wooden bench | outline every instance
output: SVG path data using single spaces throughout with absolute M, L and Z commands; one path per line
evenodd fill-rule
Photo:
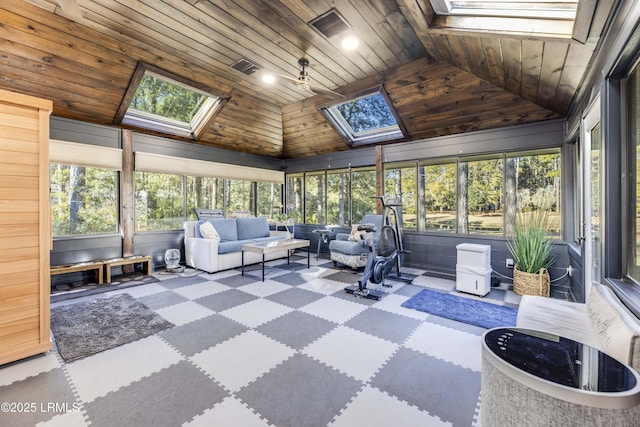
M 143 256 L 131 256 L 122 258 L 118 258 L 106 260 L 101 261 L 105 267 L 106 277 L 106 282 L 111 284 L 111 267 L 118 266 L 129 265 L 138 263 L 142 263 L 145 268 L 145 274 L 150 276 L 151 272 L 151 256 L 147 255 Z
M 97 281 L 98 285 L 103 284 L 103 271 L 104 261 L 90 261 L 80 263 L 63 265 L 53 266 L 50 269 L 50 275 L 56 275 L 84 271 L 96 270 Z

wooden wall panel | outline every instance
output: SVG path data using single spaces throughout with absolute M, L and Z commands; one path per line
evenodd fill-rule
M 444 62 L 436 62 L 424 58 L 394 69 L 384 74 L 376 81 L 370 80 L 370 89 L 375 89 L 379 81 L 384 87 L 409 134 L 409 140 L 414 140 L 527 123 L 561 117 L 557 113 L 543 108 L 503 88 L 494 85 L 468 72 Z M 284 158 L 298 158 L 349 149 L 346 143 L 328 123 L 318 108 L 321 103 L 319 99 L 311 99 L 283 107 Z M 345 87 L 345 93 L 354 93 L 363 89 L 361 81 L 355 90 L 354 85 Z M 520 78 L 518 65 L 514 63 L 514 80 Z
M 49 268 L 49 254 L 51 243 L 49 196 L 49 118 L 52 108 L 51 102 L 11 92 L 0 90 L 0 193 L 0 278 L 0 364 L 6 363 L 49 350 L 51 346 L 49 326 L 49 297 L 50 291 Z

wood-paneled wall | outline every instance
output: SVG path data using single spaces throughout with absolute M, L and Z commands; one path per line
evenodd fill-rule
M 461 69 L 444 62 L 429 60 L 424 58 L 396 68 L 375 78 L 366 79 L 345 87 L 344 91 L 347 95 L 358 93 L 368 88 L 374 89 L 382 83 L 409 134 L 409 139 L 413 140 L 507 126 L 556 118 L 561 116 Z M 284 148 L 284 158 L 298 158 L 349 149 L 346 142 L 327 122 L 318 107 L 318 99 L 312 98 L 282 108 Z
M 49 350 L 51 346 L 49 326 L 49 300 L 50 290 L 49 267 L 49 252 L 52 248 L 49 199 L 49 117 L 52 107 L 51 102 L 11 92 L 0 90 L 0 365 Z

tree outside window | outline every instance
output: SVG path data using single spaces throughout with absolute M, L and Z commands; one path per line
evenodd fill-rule
M 183 225 L 185 208 L 183 197 L 183 176 L 179 175 L 150 172 L 144 172 L 136 171 L 135 176 L 135 230 L 139 232 L 182 229 Z
M 63 236 L 110 233 L 116 233 L 118 220 L 117 171 L 112 170 L 74 165 L 50 164 L 50 192 L 53 236 Z

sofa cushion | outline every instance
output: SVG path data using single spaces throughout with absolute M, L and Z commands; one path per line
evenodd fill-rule
M 598 284 L 592 284 L 587 303 L 587 309 L 592 326 L 605 352 L 617 359 L 630 364 L 637 369 L 640 363 L 640 355 L 637 350 L 640 345 L 640 321 L 632 315 L 608 287 Z
M 252 217 L 248 218 L 236 218 L 237 230 L 237 240 L 243 240 L 264 237 L 269 237 L 269 227 L 267 219 L 264 217 Z
M 221 241 L 218 245 L 218 254 L 225 254 L 237 252 L 241 252 L 243 245 L 249 243 L 254 243 L 256 242 L 250 239 L 248 240 L 224 241 Z
M 208 221 L 214 226 L 220 237 L 220 242 L 233 241 L 237 241 L 238 239 L 237 229 L 236 222 L 236 218 L 222 218 L 218 219 L 208 219 Z
M 216 240 L 220 241 L 220 236 L 213 225 L 209 222 L 208 221 L 204 221 L 199 225 L 198 229 L 202 237 L 203 238 Z
M 331 240 L 329 246 L 330 252 L 336 252 L 347 255 L 358 255 L 368 253 L 369 249 L 368 245 L 364 245 L 364 241 L 356 242 L 341 240 Z

